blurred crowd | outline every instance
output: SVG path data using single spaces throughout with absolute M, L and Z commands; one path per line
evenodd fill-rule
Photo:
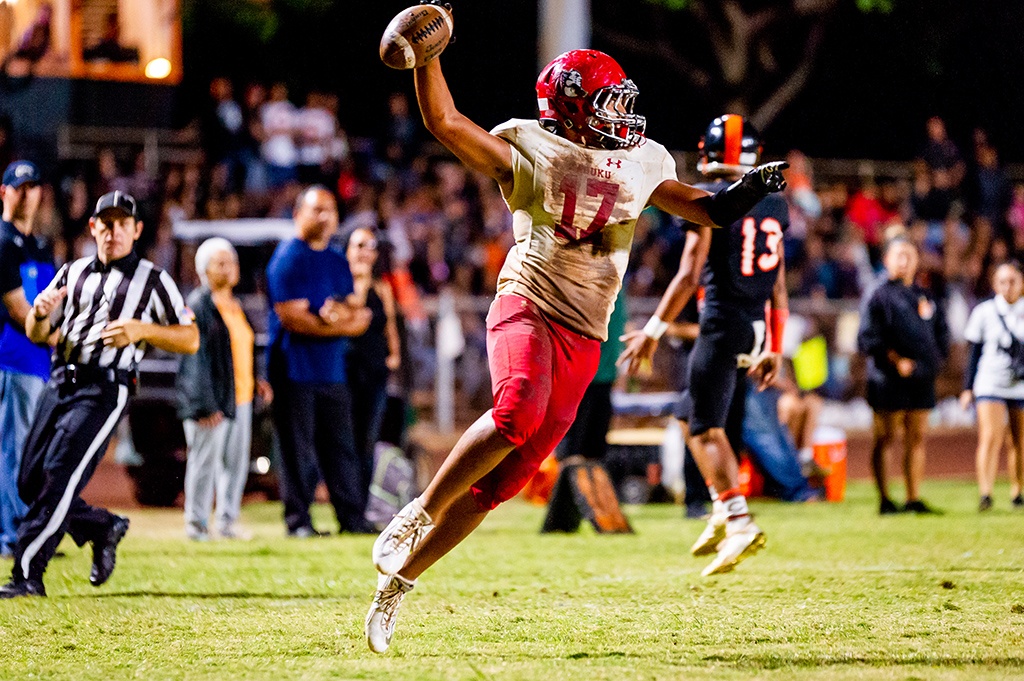
M 101 148 L 94 161 L 66 163 L 43 202 L 43 230 L 55 238 L 59 260 L 81 255 L 91 246 L 85 230 L 92 200 L 116 188 L 135 195 L 148 226 L 140 247 L 158 264 L 175 271 L 171 224 L 181 218 L 288 217 L 300 186 L 322 183 L 337 192 L 344 227 L 376 226 L 384 233 L 394 262 L 407 267 L 420 292 L 430 294 L 447 285 L 467 294 L 490 294 L 511 241 L 510 216 L 494 183 L 470 172 L 430 140 L 404 93 L 394 93 L 387 101 L 379 132 L 373 137 L 350 137 L 339 123 L 339 98 L 333 93 L 312 91 L 299 100 L 282 84 L 249 83 L 240 92 L 224 77 L 211 81 L 207 102 L 197 117 L 202 149 L 194 162 L 180 165 L 158 164 L 141 150 Z M 785 240 L 790 290 L 794 296 L 831 299 L 858 299 L 880 271 L 880 249 L 888 229 L 904 226 L 922 252 L 922 276 L 942 299 L 951 286 L 969 301 L 986 293 L 992 266 L 1024 248 L 1024 183 L 1012 183 L 1000 161 L 998 151 L 983 129 L 975 129 L 964 149 L 952 140 L 942 119 L 935 116 L 924 125 L 920 154 L 909 164 L 893 164 L 888 174 L 867 173 L 857 178 L 815 178 L 813 163 L 797 150 L 787 154 L 791 224 Z M 659 295 L 675 272 L 684 237 L 672 220 L 652 208 L 638 225 L 627 290 L 633 297 Z M 11 155 L 9 122 L 0 121 L 0 161 Z M 680 155 L 679 173 L 683 179 L 697 179 Z

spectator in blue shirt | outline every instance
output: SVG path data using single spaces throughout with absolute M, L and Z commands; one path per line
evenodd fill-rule
M 267 274 L 271 310 L 269 372 L 275 396 L 274 415 L 281 446 L 280 485 L 289 537 L 318 537 L 308 512 L 321 474 L 324 480 L 342 532 L 367 532 L 372 530 L 363 519 L 369 484 L 355 450 L 351 412 L 351 396 L 348 389 L 345 368 L 349 337 L 361 335 L 368 327 L 372 315 L 368 309 L 349 302 L 354 282 L 344 253 L 329 246 L 338 226 L 338 211 L 335 197 L 323 186 L 311 186 L 300 193 L 293 212 L 297 236 L 279 244 L 269 264 Z
M 17 525 L 27 510 L 18 493 L 18 475 L 23 447 L 39 397 L 49 375 L 50 351 L 49 346 L 33 344 L 24 333 L 24 321 L 37 294 L 48 285 L 55 275 L 53 256 L 43 240 L 33 234 L 33 224 L 42 196 L 39 171 L 32 162 L 16 161 L 5 169 L 0 187 L 3 210 L 0 220 L 0 307 L 0 555 L 11 556 L 17 537 Z

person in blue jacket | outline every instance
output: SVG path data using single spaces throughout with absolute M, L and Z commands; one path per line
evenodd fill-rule
M 33 163 L 23 160 L 11 163 L 5 170 L 0 188 L 3 210 L 0 220 L 0 310 L 0 556 L 11 557 L 17 537 L 17 526 L 27 509 L 18 492 L 18 474 L 24 445 L 38 400 L 50 372 L 50 347 L 45 344 L 34 344 L 25 336 L 24 321 L 37 294 L 48 285 L 55 275 L 53 255 L 45 241 L 33 233 L 35 218 L 42 197 L 41 174 Z

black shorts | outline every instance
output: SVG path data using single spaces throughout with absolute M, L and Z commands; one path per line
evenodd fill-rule
M 877 412 L 911 411 L 918 410 L 930 410 L 936 406 L 936 396 L 934 384 L 934 378 L 908 378 L 888 376 L 881 379 L 874 377 L 869 378 L 867 389 L 867 400 L 872 409 Z
M 732 317 L 720 314 L 701 318 L 700 332 L 690 356 L 689 375 L 690 410 L 689 423 L 691 434 L 699 435 L 713 428 L 724 428 L 729 432 L 742 430 L 747 385 L 746 370 L 737 368 L 737 355 L 761 350 L 755 347 L 756 342 L 763 343 L 763 332 L 758 339 L 753 323 L 745 316 L 738 314 Z

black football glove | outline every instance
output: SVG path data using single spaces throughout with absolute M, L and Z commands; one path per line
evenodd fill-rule
M 783 190 L 787 185 L 782 171 L 790 166 L 785 162 L 773 162 L 758 166 L 747 172 L 742 178 L 710 197 L 706 197 L 706 211 L 713 222 L 720 226 L 728 226 L 742 217 L 766 196 Z
M 744 180 L 750 177 L 752 181 L 760 183 L 763 187 L 766 194 L 780 192 L 786 188 L 787 183 L 782 171 L 789 168 L 789 163 L 782 161 L 763 164 L 756 167 L 746 173 Z

